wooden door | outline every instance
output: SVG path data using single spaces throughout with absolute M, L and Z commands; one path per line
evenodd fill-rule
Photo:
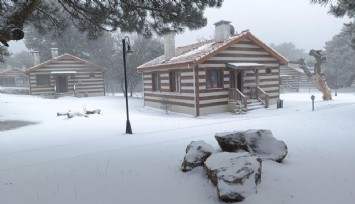
M 57 76 L 56 79 L 57 93 L 64 93 L 68 92 L 68 83 L 67 76 L 65 75 L 59 75 L 61 76 Z

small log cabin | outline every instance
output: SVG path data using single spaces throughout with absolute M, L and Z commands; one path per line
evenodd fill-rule
M 289 65 L 284 65 L 280 67 L 280 85 L 281 91 L 282 93 L 289 92 L 299 92 L 308 91 L 315 88 L 304 72 L 300 67 L 299 69 L 299 64 L 291 63 L 287 64 Z M 309 67 L 309 69 L 313 71 L 313 67 Z
M 174 32 L 165 36 L 164 49 L 164 55 L 150 61 L 142 65 L 137 68 L 138 72 L 143 73 L 144 93 L 144 105 L 157 108 L 163 108 L 162 103 L 168 102 L 172 111 L 199 116 L 230 111 L 235 113 L 237 105 L 242 106 L 248 110 L 252 109 L 254 103 L 258 103 L 265 107 L 275 104 L 279 98 L 280 90 L 280 66 L 289 64 L 287 60 L 248 31 L 244 31 L 240 33 L 234 34 L 234 29 L 228 21 L 220 21 L 215 24 L 215 39 L 182 47 L 175 49 Z
M 52 59 L 48 61 L 39 64 L 39 52 L 33 52 L 34 60 L 36 65 L 28 69 L 25 73 L 29 75 L 30 93 L 32 95 L 54 96 L 55 97 L 63 95 L 67 95 L 79 97 L 94 96 L 105 96 L 104 75 L 105 70 L 106 69 L 87 61 L 66 53 L 60 56 L 57 56 L 57 50 L 52 50 Z
M 284 65 L 280 67 L 280 88 L 282 93 L 291 92 L 299 92 L 300 85 L 301 81 L 301 76 L 304 75 L 305 75 L 302 69 L 297 67 L 299 65 L 294 65 L 293 67 L 290 63 L 289 65 Z
M 9 69 L 0 70 L 0 86 L 5 87 L 28 87 L 28 76 L 26 75 L 24 70 L 17 68 L 7 68 Z

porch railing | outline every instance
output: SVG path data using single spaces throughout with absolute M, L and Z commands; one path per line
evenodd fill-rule
M 257 96 L 260 101 L 265 105 L 265 108 L 268 108 L 269 106 L 269 95 L 262 89 L 258 86 L 257 87 Z
M 235 88 L 230 88 L 229 91 L 229 100 L 232 101 L 241 101 L 241 104 L 242 102 L 244 108 L 247 109 L 247 103 L 248 97 L 243 94 L 242 92 Z

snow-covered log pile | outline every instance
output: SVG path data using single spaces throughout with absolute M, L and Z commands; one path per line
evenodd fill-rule
M 192 170 L 195 167 L 199 166 L 203 166 L 203 165 L 205 161 L 211 154 L 215 152 L 215 149 L 210 145 L 205 142 L 205 141 L 200 140 L 198 141 L 193 141 L 187 146 L 186 150 L 186 154 L 183 162 L 181 168 L 182 171 L 185 172 Z
M 222 151 L 229 152 L 236 152 L 242 150 L 252 153 L 256 153 L 260 158 L 265 159 L 269 159 L 273 160 L 277 162 L 281 162 L 286 156 L 288 152 L 286 144 L 282 141 L 275 138 L 270 130 L 258 129 L 251 129 L 246 131 L 239 131 L 222 133 L 218 133 L 214 136 L 218 142 L 219 146 L 221 147 Z
M 209 179 L 216 185 L 219 199 L 224 202 L 238 202 L 243 200 L 249 195 L 257 192 L 257 185 L 261 182 L 262 160 L 272 160 L 281 163 L 287 154 L 287 146 L 283 141 L 275 139 L 270 130 L 258 129 L 252 129 L 244 131 L 239 131 L 220 133 L 216 133 L 215 137 L 221 149 L 218 153 L 212 146 L 203 141 L 193 141 L 186 147 L 186 154 L 181 169 L 184 172 L 189 171 L 195 167 L 203 165 Z
M 73 112 L 69 110 L 68 112 L 57 112 L 57 116 L 67 116 L 68 118 L 79 117 L 88 117 L 89 114 L 100 114 L 101 112 L 101 110 L 100 109 L 96 109 L 91 111 L 89 111 L 85 109 L 84 108 L 84 113 L 80 112 Z

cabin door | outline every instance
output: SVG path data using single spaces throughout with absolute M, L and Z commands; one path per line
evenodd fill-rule
M 67 76 L 65 75 L 60 75 L 56 77 L 56 81 L 57 93 L 64 93 L 68 92 L 68 83 Z
M 231 79 L 230 83 L 231 88 L 235 88 L 242 92 L 243 92 L 242 87 L 242 79 L 243 71 L 232 71 L 231 74 Z

